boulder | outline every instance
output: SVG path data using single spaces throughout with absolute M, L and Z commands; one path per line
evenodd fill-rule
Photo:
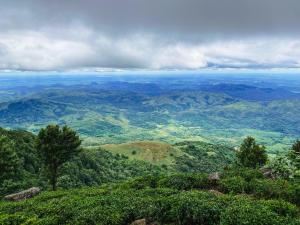
M 219 181 L 220 179 L 220 173 L 218 172 L 213 172 L 215 173 L 210 173 L 208 178 L 209 178 L 210 181 Z
M 260 170 L 265 178 L 274 179 L 276 178 L 275 174 L 273 173 L 272 169 L 268 168 L 264 168 L 260 169 Z
M 155 225 L 157 224 L 152 222 L 145 220 L 147 219 L 138 219 L 140 220 L 136 220 L 129 225 Z
M 218 191 L 213 189 L 212 189 L 210 190 L 209 191 L 209 192 L 217 196 L 225 195 L 224 194 L 224 193 Z
M 140 220 L 135 220 L 135 221 L 130 224 L 132 225 L 147 225 L 146 220 L 147 219 L 138 219 Z
M 4 200 L 11 201 L 21 201 L 26 199 L 31 198 L 35 196 L 40 193 L 40 189 L 37 187 L 32 187 L 32 188 L 16 193 L 8 195 L 4 197 Z

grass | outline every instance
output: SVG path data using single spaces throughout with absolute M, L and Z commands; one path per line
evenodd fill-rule
M 115 154 L 122 154 L 129 157 L 129 158 L 146 161 L 155 164 L 162 165 L 162 164 L 166 165 L 170 165 L 174 163 L 175 157 L 184 155 L 182 151 L 171 145 L 163 142 L 155 141 L 139 141 L 137 142 L 132 142 L 120 144 L 108 144 L 101 146 L 105 149 Z

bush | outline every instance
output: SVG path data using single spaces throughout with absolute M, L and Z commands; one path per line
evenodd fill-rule
M 20 224 L 25 225 L 29 225 L 36 224 L 37 221 L 37 217 L 35 216 L 31 216 L 20 214 L 15 214 L 11 215 L 5 214 L 0 214 L 0 224 L 18 225 Z
M 299 212 L 297 207 L 294 205 L 285 201 L 281 200 L 262 200 L 258 202 L 265 206 L 274 212 L 281 216 L 295 218 L 297 218 Z
M 236 177 L 231 177 L 223 179 L 220 182 L 220 187 L 223 192 L 227 193 L 231 193 L 236 194 L 245 193 L 248 187 L 248 183 L 243 178 L 239 176 L 234 176 Z
M 206 189 L 210 187 L 211 183 L 208 178 L 208 175 L 204 174 L 178 174 L 174 175 L 168 176 L 159 180 L 158 186 L 160 187 L 177 189 L 178 190 L 182 190 L 201 189 Z
M 222 177 L 228 178 L 229 177 L 239 176 L 243 178 L 248 182 L 255 179 L 260 179 L 264 178 L 263 174 L 262 173 L 259 169 L 255 169 L 242 167 L 234 167 L 227 170 L 226 169 L 222 175 Z
M 300 206 L 300 184 L 298 183 L 293 184 L 289 185 L 289 186 L 286 191 L 285 194 L 284 198 L 289 201 L 299 206 Z
M 278 180 L 264 179 L 257 179 L 250 182 L 251 192 L 252 193 L 257 197 L 260 198 L 269 199 L 276 198 L 274 199 L 284 198 L 286 194 L 285 194 L 289 185 L 287 181 L 286 180 L 276 179 Z
M 277 209 L 272 209 L 270 205 L 260 204 L 256 202 L 241 198 L 237 200 L 224 210 L 221 216 L 220 224 L 225 225 L 253 225 L 273 225 L 292 224 L 297 224 L 297 219 L 287 217 L 283 217 L 274 212 Z
M 148 175 L 147 176 L 139 177 L 131 180 L 125 183 L 123 186 L 127 188 L 142 189 L 149 187 L 150 188 L 156 188 L 158 185 L 159 179 L 160 181 L 160 176 Z
M 162 224 L 167 224 L 172 223 L 182 225 L 184 224 L 189 225 L 210 225 L 219 224 L 220 218 L 221 213 L 224 208 L 224 205 L 222 201 L 218 199 L 218 197 L 210 193 L 198 191 L 192 191 L 188 192 L 182 192 L 179 194 L 170 196 L 166 198 L 162 198 L 156 208 L 156 213 L 154 219 Z

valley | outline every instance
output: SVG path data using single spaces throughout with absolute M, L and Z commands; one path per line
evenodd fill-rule
M 77 130 L 83 139 L 83 145 L 88 147 L 106 144 L 119 144 L 134 141 L 162 141 L 172 144 L 186 140 L 193 141 L 202 141 L 228 145 L 233 147 L 238 146 L 244 137 L 250 135 L 256 137 L 262 144 L 266 145 L 269 153 L 274 154 L 287 151 L 290 144 L 297 138 L 300 131 L 300 95 L 294 92 L 295 86 L 287 86 L 284 78 L 281 85 L 277 83 L 269 83 L 261 78 L 256 83 L 246 78 L 236 78 L 233 74 L 230 83 L 226 82 L 224 77 L 215 75 L 216 76 L 189 76 L 185 78 L 158 76 L 151 77 L 125 76 L 114 78 L 109 76 L 105 77 L 89 77 L 85 79 L 79 76 L 72 76 L 56 80 L 57 84 L 54 84 L 51 78 L 47 77 L 30 80 L 26 83 L 22 83 L 21 77 L 11 81 L 23 86 L 11 86 L 10 82 L 5 83 L 0 86 L 2 94 L 2 103 L 0 103 L 0 126 L 5 128 L 18 129 L 24 129 L 36 133 L 42 127 L 50 123 L 57 124 L 66 124 Z

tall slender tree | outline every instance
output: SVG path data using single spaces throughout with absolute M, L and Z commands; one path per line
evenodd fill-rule
M 44 164 L 47 174 L 49 180 L 53 191 L 57 189 L 57 179 L 59 174 L 59 170 L 63 164 L 71 159 L 71 158 L 79 153 L 81 149 L 80 148 L 81 141 L 75 131 L 66 126 L 61 128 L 57 125 L 49 125 L 45 128 L 40 130 L 37 140 L 37 144 L 36 146 L 40 156 Z
M 13 175 L 16 174 L 19 168 L 19 160 L 15 151 L 14 144 L 13 142 L 9 140 L 10 139 L 5 136 L 0 136 L 0 181 L 2 181 L 9 178 Z

